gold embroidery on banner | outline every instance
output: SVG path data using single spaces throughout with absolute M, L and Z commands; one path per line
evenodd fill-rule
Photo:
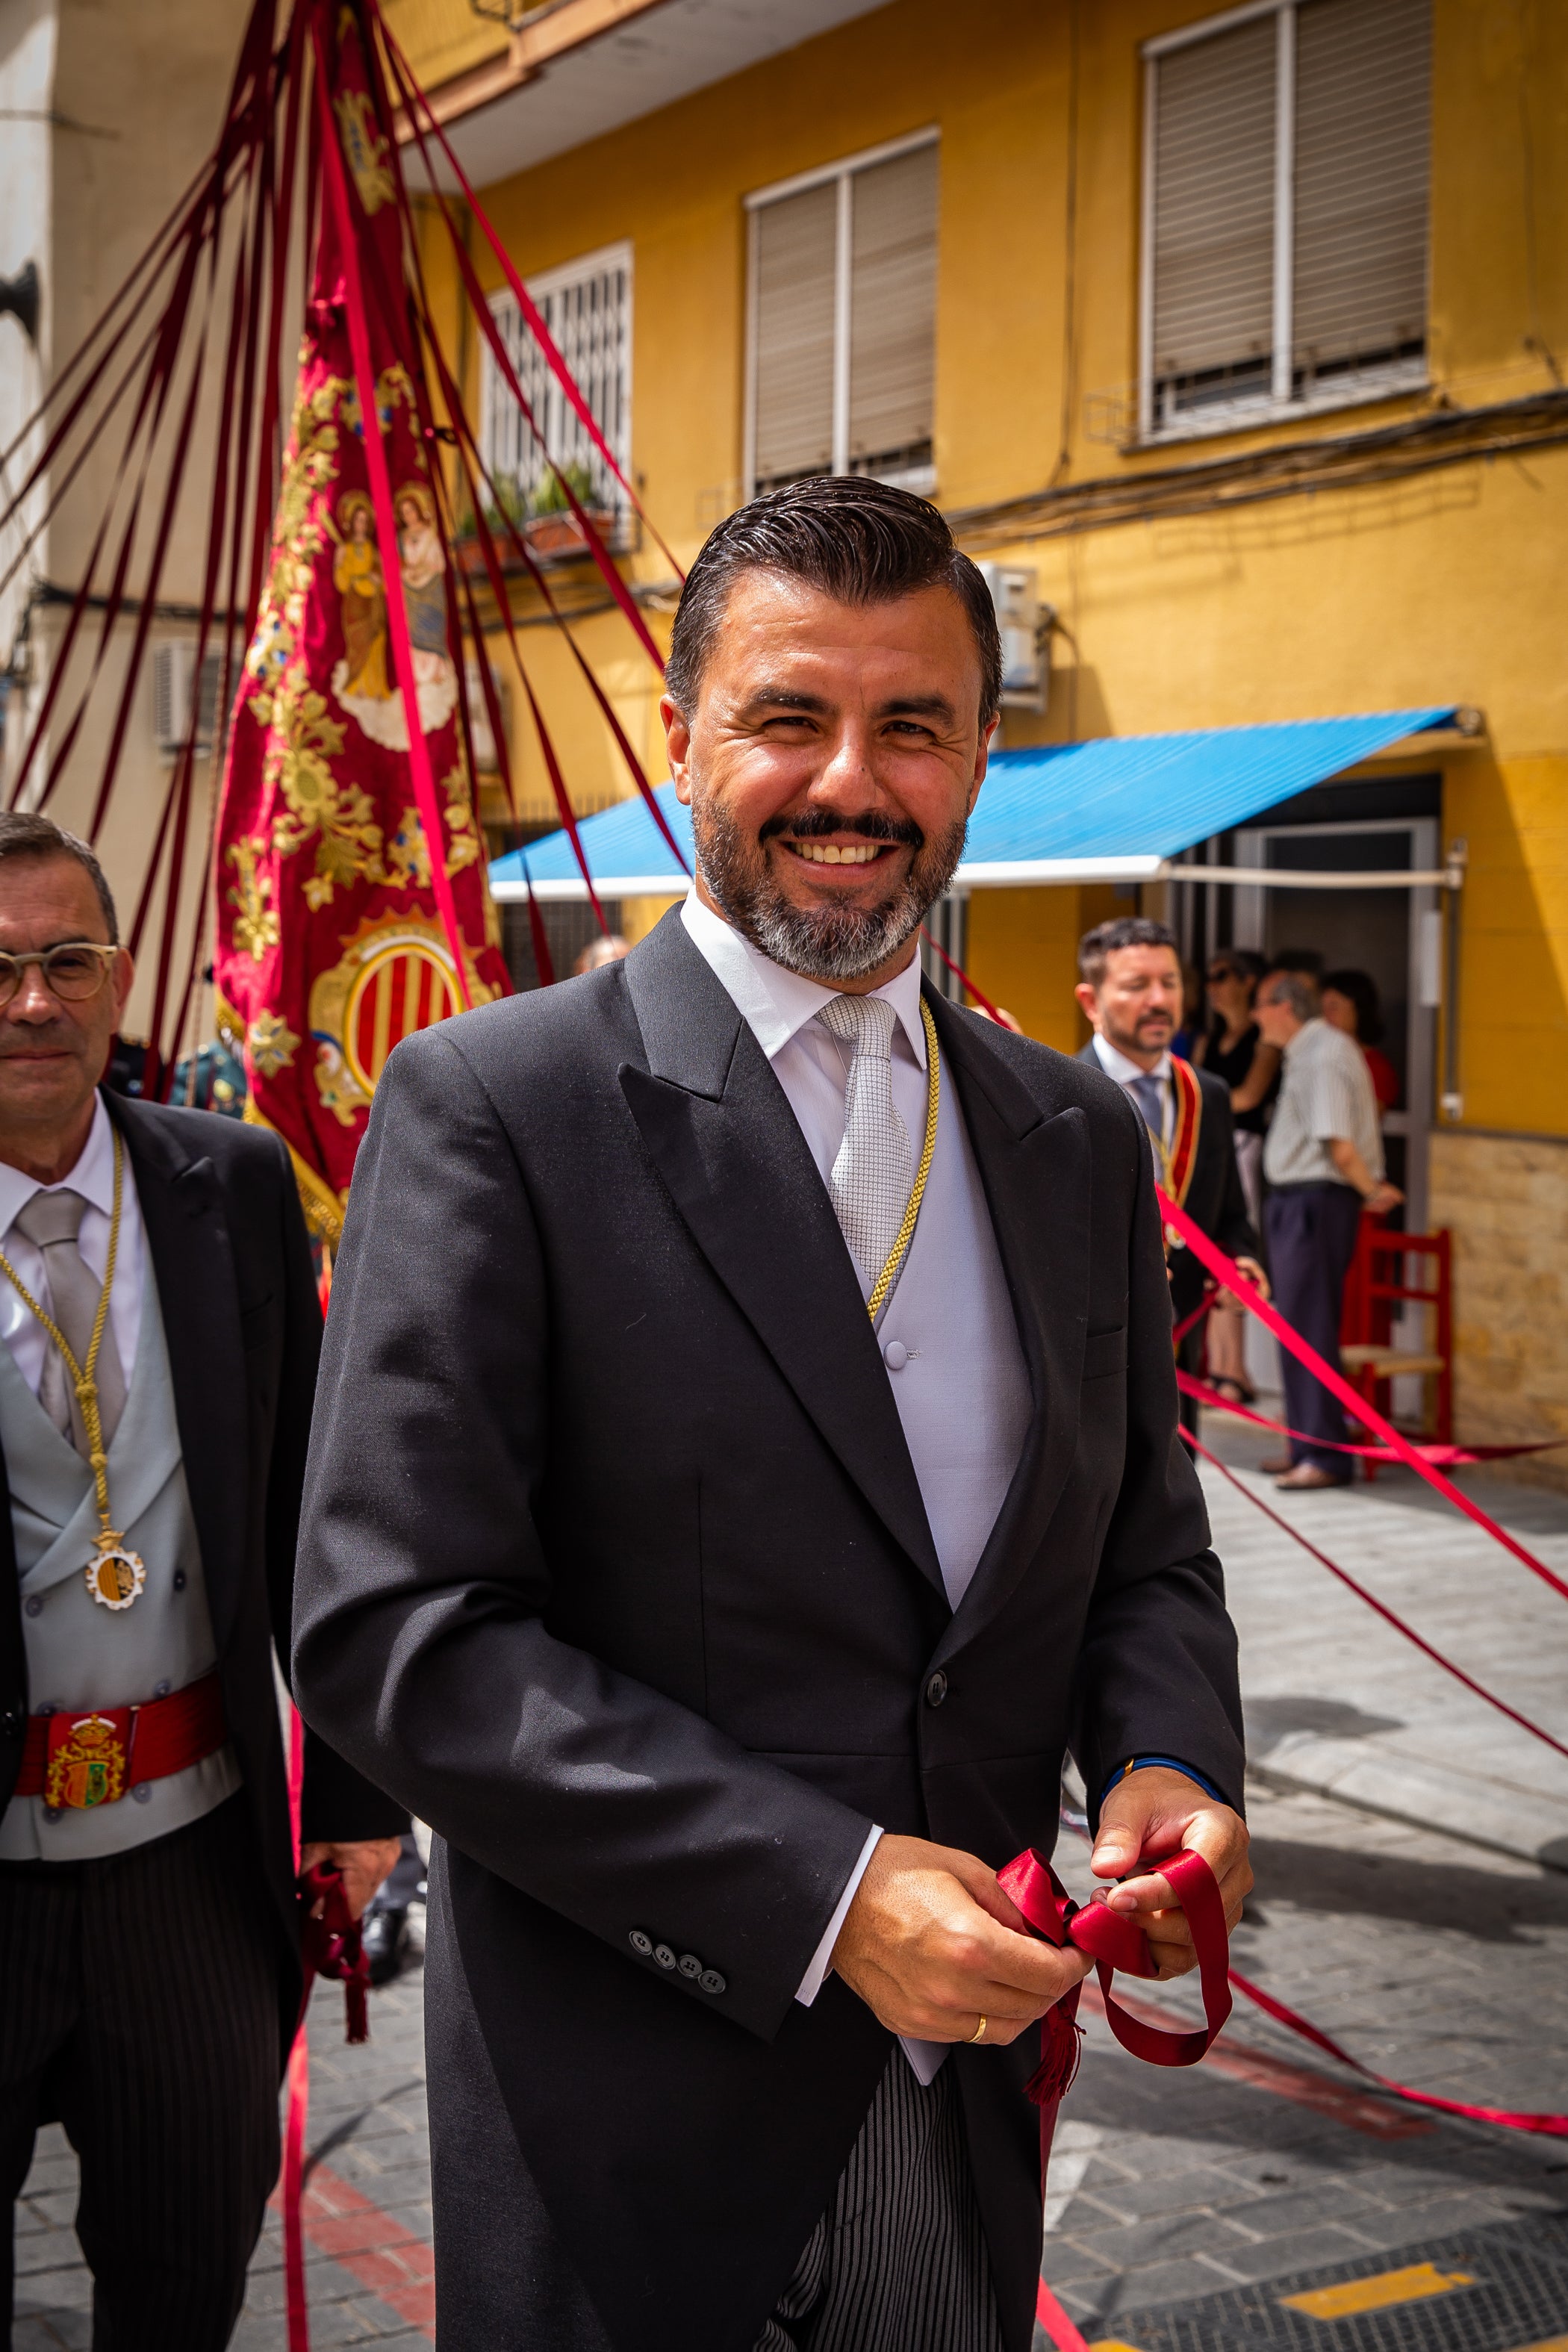
M 267 856 L 268 844 L 264 836 L 241 838 L 229 848 L 226 860 L 237 868 L 237 881 L 226 893 L 229 903 L 238 910 L 232 932 L 237 948 L 258 964 L 281 938 L 279 916 L 269 903 L 273 889 L 272 876 L 258 869 L 258 861 Z
M 388 142 L 375 125 L 373 101 L 367 91 L 350 89 L 333 100 L 341 130 L 344 154 L 352 171 L 365 215 L 373 215 L 395 196 L 395 187 L 388 162 Z
M 300 1041 L 278 1014 L 263 1011 L 251 1023 L 247 1042 L 253 1065 L 264 1077 L 272 1078 L 282 1069 L 292 1065 L 295 1051 Z

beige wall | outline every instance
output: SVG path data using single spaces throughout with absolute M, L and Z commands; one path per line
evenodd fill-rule
M 1434 1137 L 1431 1167 L 1433 1223 L 1453 1231 L 1456 1347 L 1456 1433 L 1473 1444 L 1568 1439 L 1568 1141 L 1455 1132 Z M 1568 1490 L 1568 1443 L 1562 1449 L 1500 1465 L 1507 1475 Z

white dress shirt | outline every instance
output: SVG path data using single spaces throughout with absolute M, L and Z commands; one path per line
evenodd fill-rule
M 82 1259 L 101 1285 L 107 1263 L 113 1199 L 113 1127 L 100 1096 L 85 1147 L 74 1168 L 58 1184 L 46 1187 L 10 1164 L 0 1163 L 0 1247 L 24 1285 L 52 1315 L 53 1306 L 42 1252 L 14 1226 L 16 1219 L 38 1191 L 73 1190 L 88 1202 L 77 1240 Z M 141 1321 L 144 1250 L 143 1229 L 128 1152 L 124 1156 L 121 1226 L 109 1320 L 128 1388 L 132 1376 Z M 33 1393 L 38 1394 L 49 1339 L 37 1318 L 23 1302 L 14 1285 L 0 1274 L 0 1333 Z
M 1164 1052 L 1152 1070 L 1146 1071 L 1097 1033 L 1092 1039 L 1093 1049 L 1101 1068 L 1128 1092 L 1141 1118 L 1144 1118 L 1142 1105 L 1131 1089 L 1133 1078 L 1152 1077 L 1159 1086 L 1162 1107 L 1161 1139 L 1169 1150 L 1174 1129 L 1174 1089 L 1170 1053 Z
M 940 1090 L 937 1139 L 916 1238 L 877 1328 L 951 1607 L 959 1608 L 979 1562 L 1023 1447 L 1031 1405 L 1027 1376 L 988 1211 L 956 1095 L 948 1086 Z M 843 1141 L 850 1053 L 815 1016 L 840 992 L 775 964 L 692 892 L 682 912 L 687 931 L 752 1030 L 787 1098 L 826 1186 Z M 921 963 L 917 958 L 875 992 L 894 1007 L 891 1093 L 918 1160 L 927 1121 L 927 1047 L 921 1014 Z M 838 1932 L 882 1831 L 874 1827 L 795 1995 L 809 2006 L 825 1980 Z M 932 2079 L 948 2046 L 905 2040 L 905 2050 L 922 2082 Z M 863 1297 L 872 1283 L 856 1267 Z

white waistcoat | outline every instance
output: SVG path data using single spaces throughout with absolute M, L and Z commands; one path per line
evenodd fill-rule
M 1030 1383 L 992 1221 L 951 1073 L 942 1066 L 937 1142 L 910 1251 L 893 1294 L 878 1324 L 878 1338 L 926 1510 L 950 1604 L 956 1610 L 978 1564 L 1022 1454 L 1032 1407 Z
M 144 1287 L 136 1352 L 125 1407 L 110 1448 L 108 1473 L 112 1521 L 146 1566 L 146 1586 L 129 1610 L 112 1612 L 91 1599 L 83 1574 L 100 1527 L 90 1467 L 49 1421 L 5 1346 L 0 1343 L 0 1435 L 9 1483 L 32 1714 L 125 1706 L 178 1691 L 213 1668 L 216 1653 L 196 1532 L 187 1489 L 165 1341 L 154 1281 Z M 0 1860 L 77 1861 L 110 1854 L 168 1833 L 211 1811 L 241 1785 L 234 1751 L 228 1746 L 180 1773 L 134 1786 L 114 1803 L 53 1811 L 41 1796 L 13 1798 L 0 1821 Z

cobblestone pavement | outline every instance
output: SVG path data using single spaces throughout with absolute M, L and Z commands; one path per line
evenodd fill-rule
M 1050 2179 L 1045 2275 L 1091 2343 L 1162 2352 L 1310 2345 L 1318 2352 L 1511 2352 L 1568 2336 L 1568 2144 L 1424 2116 L 1363 2092 L 1349 2075 L 1240 2002 L 1218 2052 L 1197 2071 L 1164 2074 L 1126 2056 L 1092 2019 L 1083 2064 L 1063 2115 Z M 1492 2105 L 1568 2110 L 1568 1876 L 1305 1795 L 1258 1788 L 1251 1801 L 1259 1886 L 1236 1943 L 1237 1965 L 1384 2072 L 1441 2095 Z M 344 2046 L 340 1994 L 321 1987 L 312 2011 L 312 2080 L 306 2209 L 313 2346 L 419 2346 L 434 2335 L 418 1970 L 373 1997 L 371 2044 Z M 75 2161 L 54 2129 L 44 2137 L 20 2212 L 17 2352 L 87 2346 L 89 2289 L 71 2230 Z M 1326 2322 L 1281 2306 L 1280 2296 L 1328 2282 L 1411 2271 L 1428 2290 L 1457 2275 L 1478 2282 L 1363 2315 Z M 285 2352 L 280 2231 L 272 2215 L 255 2261 L 236 2352 Z M 1163 2010 L 1197 2013 L 1184 1983 L 1151 1995 Z M 1083 1848 L 1067 1838 L 1064 1869 L 1087 1892 Z

